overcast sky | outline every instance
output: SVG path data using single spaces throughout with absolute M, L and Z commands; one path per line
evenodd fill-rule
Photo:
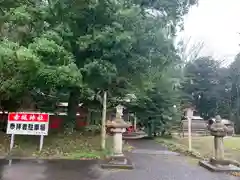
M 190 12 L 185 18 L 185 29 L 182 35 L 185 39 L 189 39 L 191 36 L 191 43 L 195 43 L 204 42 L 204 47 L 202 50 L 201 55 L 209 55 L 213 56 L 218 59 L 226 59 L 226 63 L 230 63 L 238 52 L 240 52 L 240 33 L 240 15 L 240 0 L 199 0 L 199 5 L 195 7 L 191 8 Z

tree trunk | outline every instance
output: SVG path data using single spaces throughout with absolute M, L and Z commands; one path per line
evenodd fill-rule
M 107 104 L 107 93 L 108 92 L 104 91 L 103 100 L 103 104 L 102 115 L 101 130 L 101 146 L 102 150 L 105 150 L 106 140 L 106 116 L 107 106 L 106 108 Z
M 87 121 L 87 125 L 88 125 L 92 124 L 91 119 L 92 121 L 92 112 L 89 108 L 88 110 Z
M 70 130 L 72 133 L 76 124 L 76 117 L 79 101 L 79 89 L 77 88 L 72 88 L 70 94 L 68 102 L 67 117 L 67 119 L 66 119 L 64 124 L 64 128 Z

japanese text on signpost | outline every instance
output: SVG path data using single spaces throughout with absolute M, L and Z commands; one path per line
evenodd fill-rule
M 26 113 L 22 112 L 24 113 L 9 113 L 8 120 L 7 130 L 7 134 L 29 135 L 48 135 L 49 115 L 46 113 Z

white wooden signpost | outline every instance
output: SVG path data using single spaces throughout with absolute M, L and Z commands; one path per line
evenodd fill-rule
M 40 136 L 40 140 L 39 151 L 41 151 L 43 146 L 44 139 L 45 138 L 43 137 L 48 135 L 49 123 L 49 114 L 45 113 L 41 113 L 15 112 L 9 112 L 8 117 L 7 134 L 11 134 L 10 151 L 11 151 L 14 145 L 14 141 L 15 135 L 36 135 Z
M 187 112 L 188 126 L 188 145 L 190 153 L 192 150 L 192 134 L 191 136 L 192 129 L 191 131 L 192 123 L 193 113 L 193 109 L 189 108 L 188 110 L 187 108 Z

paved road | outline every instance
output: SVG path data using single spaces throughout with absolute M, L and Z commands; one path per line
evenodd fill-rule
M 136 166 L 134 170 L 116 170 L 112 171 L 100 169 L 96 161 L 78 161 L 62 160 L 44 161 L 22 160 L 12 160 L 11 165 L 9 165 L 9 161 L 5 160 L 0 160 L 0 180 L 239 180 L 240 178 L 230 176 L 226 174 L 212 173 L 202 168 L 195 164 L 189 162 L 186 157 L 180 156 L 176 154 L 169 153 L 164 147 L 160 146 L 153 141 L 149 140 L 140 140 L 129 142 L 135 146 L 135 152 L 127 154 Z
M 137 149 L 146 149 L 150 150 L 153 154 L 133 153 L 129 154 L 130 159 L 136 164 L 136 169 L 133 171 L 127 171 L 119 172 L 114 174 L 110 174 L 106 180 L 240 180 L 240 178 L 220 173 L 212 173 L 201 167 L 195 162 L 189 161 L 190 159 L 183 156 L 178 155 L 174 154 L 165 154 L 159 155 L 159 152 L 167 150 L 166 148 L 158 145 L 154 141 L 148 140 L 140 140 L 136 141 L 129 142 Z M 156 151 L 155 155 L 152 150 Z

